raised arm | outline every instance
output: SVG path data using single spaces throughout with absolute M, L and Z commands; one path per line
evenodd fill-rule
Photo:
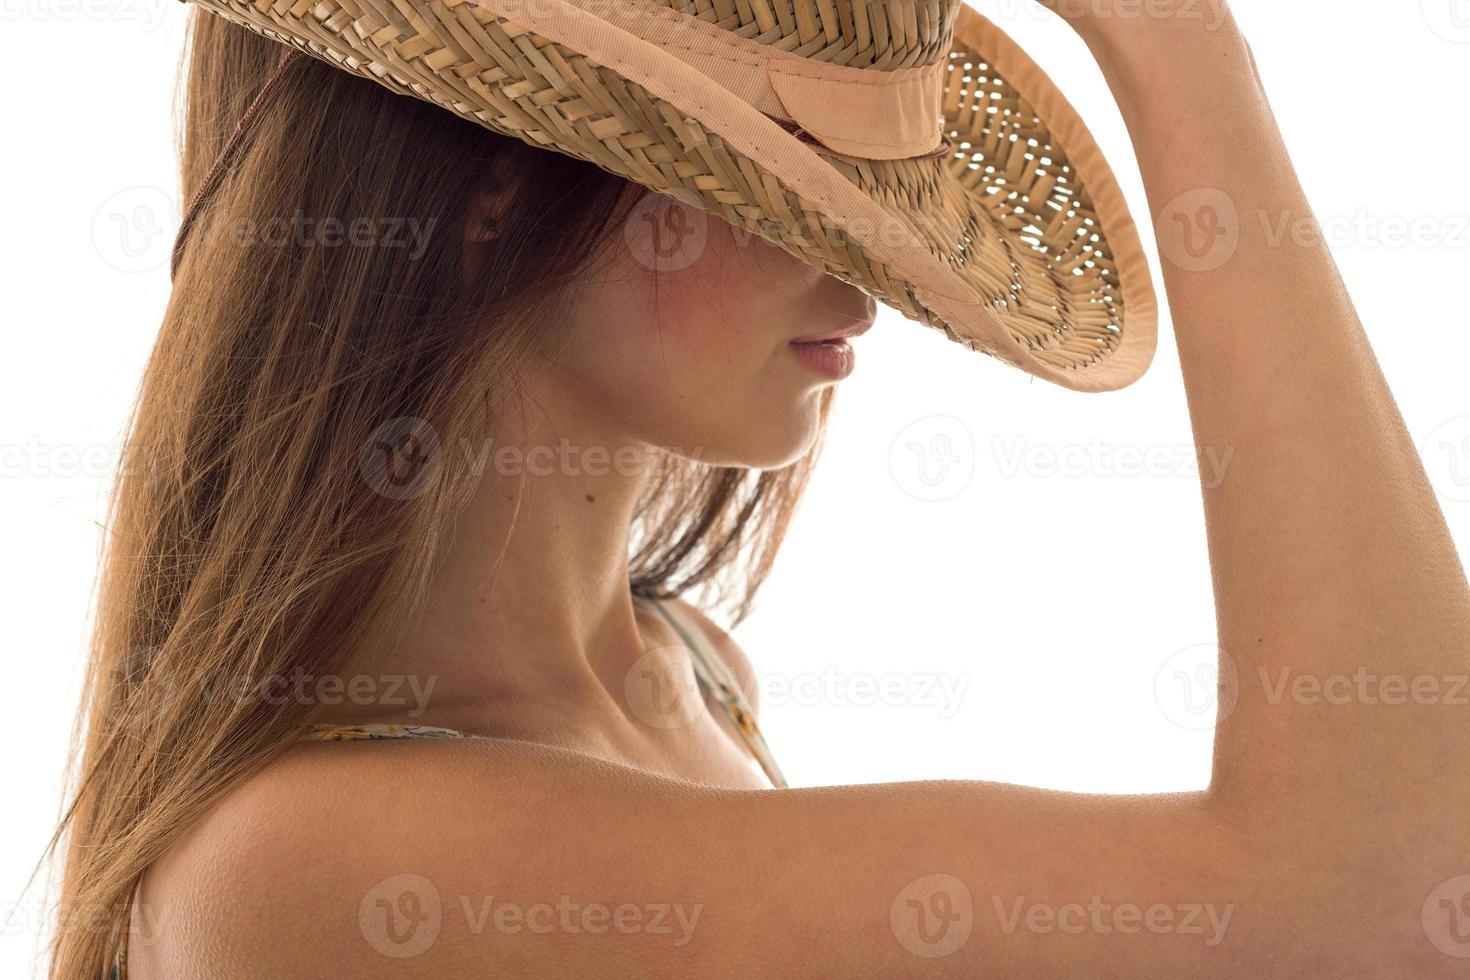
M 1156 797 L 1093 797 L 966 782 L 765 792 L 713 791 L 514 741 L 305 747 L 226 801 L 146 881 L 141 911 L 190 941 L 157 946 L 156 975 L 389 976 L 1171 977 L 1463 975 L 1470 941 L 1459 915 L 1469 908 L 1470 809 L 1464 676 L 1470 609 L 1463 573 L 1415 454 L 1326 250 L 1309 242 L 1272 242 L 1266 230 L 1308 213 L 1243 41 L 1227 21 L 1115 19 L 1074 22 L 1100 60 L 1127 116 L 1162 230 L 1166 281 L 1199 443 L 1234 453 L 1224 483 L 1206 493 L 1222 645 L 1235 669 L 1237 705 L 1220 722 L 1215 780 L 1209 792 Z
M 1221 798 L 1248 806 L 1286 791 L 1293 805 L 1403 820 L 1435 798 L 1465 800 L 1466 781 L 1450 774 L 1470 744 L 1465 690 L 1454 690 L 1470 669 L 1470 605 L 1464 572 L 1417 454 L 1356 315 L 1293 171 L 1247 46 L 1230 20 L 1198 16 L 1205 4 L 1187 3 L 1178 19 L 1073 19 L 1105 70 L 1131 131 L 1158 231 L 1167 291 L 1198 446 L 1230 453 L 1228 474 L 1204 493 L 1220 638 L 1239 703 L 1219 724 L 1214 786 Z M 1390 826 L 1370 819 L 1357 830 L 1387 831 Z M 1441 857 L 1470 863 L 1464 846 Z

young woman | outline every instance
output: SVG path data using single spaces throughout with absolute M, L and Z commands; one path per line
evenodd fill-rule
M 1470 896 L 1470 727 L 1448 693 L 1470 655 L 1470 592 L 1441 515 L 1328 252 L 1319 243 L 1271 243 L 1250 220 L 1236 225 L 1226 260 L 1203 262 L 1198 240 L 1160 241 L 1197 443 L 1234 450 L 1229 479 L 1205 492 L 1221 641 L 1237 668 L 1208 791 L 1149 797 L 1086 796 L 969 782 L 788 790 L 758 730 L 748 664 L 731 639 L 678 594 L 715 583 L 742 616 L 795 507 L 832 392 L 875 308 L 869 294 L 732 225 L 563 155 L 521 144 L 310 58 L 281 64 L 280 46 L 210 14 L 194 21 L 184 144 L 185 187 L 211 195 L 182 237 L 175 292 L 143 390 L 118 499 L 104 587 L 53 975 L 153 978 L 376 976 L 1462 976 Z M 1109 4 L 1058 5 L 1101 63 L 1129 125 L 1161 230 L 1198 233 L 1197 202 L 1227 200 L 1242 214 L 1308 215 L 1245 43 L 1228 16 L 1115 16 Z M 1437 682 L 1440 698 L 1293 698 L 1266 681 L 1284 669 L 1315 679 L 1367 674 Z M 595 77 L 566 70 L 565 120 L 596 99 Z M 678 226 L 703 235 L 702 247 L 676 258 L 649 230 Z M 508 30 L 514 50 L 556 68 L 562 55 Z M 293 218 L 269 229 L 239 216 Z M 230 148 L 244 118 L 249 149 Z

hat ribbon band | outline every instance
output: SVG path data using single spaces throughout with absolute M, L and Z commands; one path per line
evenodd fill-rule
M 601 50 L 615 52 L 620 44 L 651 43 L 700 72 L 764 114 L 796 125 L 802 132 L 838 154 L 871 159 L 901 159 L 928 155 L 943 145 L 941 102 L 946 60 L 921 67 L 896 69 L 854 68 L 817 61 L 750 40 L 659 4 L 634 0 L 565 0 L 559 4 L 535 0 L 469 0 L 531 31 L 545 18 L 561 21 L 595 18 L 600 24 L 581 23 L 582 30 L 595 32 Z M 551 78 L 553 86 L 565 86 L 563 79 Z M 608 26 L 629 37 L 607 31 Z

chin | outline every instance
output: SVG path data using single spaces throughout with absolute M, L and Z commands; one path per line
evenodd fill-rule
M 739 431 L 723 433 L 705 443 L 706 449 L 700 456 L 701 461 L 715 465 L 764 470 L 777 470 L 796 463 L 810 452 L 820 435 L 822 427 L 820 399 L 816 394 L 778 416 L 773 415 L 768 405 L 744 414 L 732 413 L 731 418 L 743 421 Z

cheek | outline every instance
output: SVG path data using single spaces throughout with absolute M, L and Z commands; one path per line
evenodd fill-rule
M 672 204 L 657 213 L 657 222 L 648 213 L 635 213 L 622 237 L 614 240 L 615 251 L 592 304 L 594 335 L 582 332 L 609 362 L 635 375 L 653 372 L 667 384 L 683 379 L 703 390 L 711 380 L 735 381 L 760 370 L 789 334 L 785 322 L 810 275 L 778 250 L 699 213 Z
M 615 237 L 604 265 L 580 290 L 568 325 L 566 355 L 560 364 L 573 376 L 585 410 L 599 418 L 614 420 L 633 436 L 669 447 L 695 447 L 712 456 L 753 466 L 781 460 L 809 439 L 816 391 L 789 356 L 787 346 L 803 313 L 824 295 L 825 277 L 770 245 L 696 212 L 693 224 L 666 218 L 656 222 L 634 215 L 625 234 Z
M 761 370 L 761 359 L 749 326 L 727 300 L 723 304 L 709 282 L 682 274 L 658 273 L 620 263 L 584 293 L 568 326 L 568 343 L 561 364 L 594 401 L 588 407 L 593 414 L 614 419 L 642 436 L 677 444 L 690 436 L 674 429 L 708 427 L 706 415 L 728 409 L 732 389 Z
M 604 295 L 606 301 L 588 329 L 582 330 L 575 364 L 579 372 L 599 377 L 613 389 L 643 400 L 707 389 L 718 377 L 733 378 L 754 369 L 750 326 L 732 317 L 720 317 L 713 299 L 701 297 L 699 289 L 668 289 L 667 284 L 629 283 Z
M 786 323 L 814 294 L 824 275 L 747 231 L 658 195 L 650 195 L 634 210 L 616 243 L 619 263 L 631 276 L 645 280 L 645 322 L 651 331 L 700 351 L 736 349 L 743 338 L 783 336 Z
M 683 248 L 663 252 L 654 268 L 643 268 L 643 249 L 631 244 L 623 249 L 633 260 L 634 274 L 643 273 L 641 304 L 643 328 L 650 340 L 684 353 L 694 367 L 702 365 L 731 367 L 730 362 L 769 344 L 764 343 L 779 331 L 766 296 L 773 289 L 779 293 L 781 284 L 759 260 L 759 249 L 737 239 L 733 228 L 693 211 L 692 225 L 700 234 L 691 233 Z

